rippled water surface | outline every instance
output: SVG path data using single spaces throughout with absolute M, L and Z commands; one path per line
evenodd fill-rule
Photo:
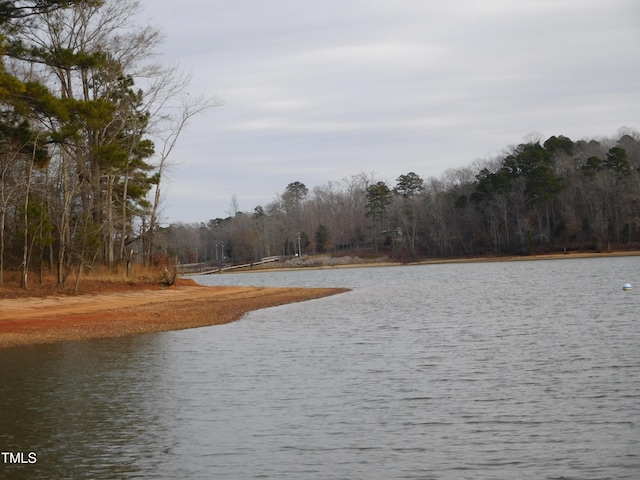
M 323 270 L 206 276 L 197 280 L 207 284 L 290 286 L 340 286 L 354 289 L 346 294 L 259 311 L 229 325 L 127 338 L 0 350 L 0 450 L 37 453 L 37 463 L 13 466 L 0 463 L 0 478 L 334 479 L 640 479 L 640 288 L 623 293 L 623 283 L 640 284 L 640 257 Z

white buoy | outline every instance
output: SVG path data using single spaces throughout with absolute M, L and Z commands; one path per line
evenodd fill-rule
M 631 284 L 627 283 L 623 285 L 623 289 L 624 291 L 628 291 L 632 289 L 632 288 Z

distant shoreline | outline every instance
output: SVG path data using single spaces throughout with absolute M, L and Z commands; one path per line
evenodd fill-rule
M 589 258 L 600 258 L 634 256 L 640 256 L 640 251 L 632 251 L 592 252 L 576 252 L 541 254 L 537 255 L 517 256 L 475 257 L 426 259 L 413 262 L 388 261 L 366 261 L 350 263 L 307 266 L 284 265 L 280 266 L 257 266 L 237 269 L 214 274 L 235 274 L 285 271 L 308 270 L 321 270 L 351 268 L 361 268 L 395 266 L 407 266 L 439 264 L 450 264 L 496 262 L 551 260 L 559 260 Z M 185 276 L 198 276 L 197 272 Z

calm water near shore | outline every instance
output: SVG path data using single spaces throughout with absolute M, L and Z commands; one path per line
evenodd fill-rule
M 0 350 L 0 451 L 37 455 L 36 463 L 10 465 L 0 456 L 0 478 L 59 479 L 252 479 L 636 479 L 640 477 L 640 257 L 453 264 L 198 276 L 200 284 L 221 285 L 351 287 L 347 294 L 257 311 L 229 325 L 124 338 Z M 621 288 L 626 282 L 638 287 L 626 293 Z

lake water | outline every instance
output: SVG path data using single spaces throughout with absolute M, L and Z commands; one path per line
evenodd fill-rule
M 346 294 L 258 311 L 228 325 L 134 337 L 0 350 L 0 451 L 35 455 L 37 462 L 12 465 L 0 458 L 0 478 L 71 479 L 257 479 L 640 479 L 640 288 L 624 293 L 623 283 L 640 284 L 640 257 L 436 265 L 202 276 L 198 282 L 214 285 L 329 286 L 353 288 Z

